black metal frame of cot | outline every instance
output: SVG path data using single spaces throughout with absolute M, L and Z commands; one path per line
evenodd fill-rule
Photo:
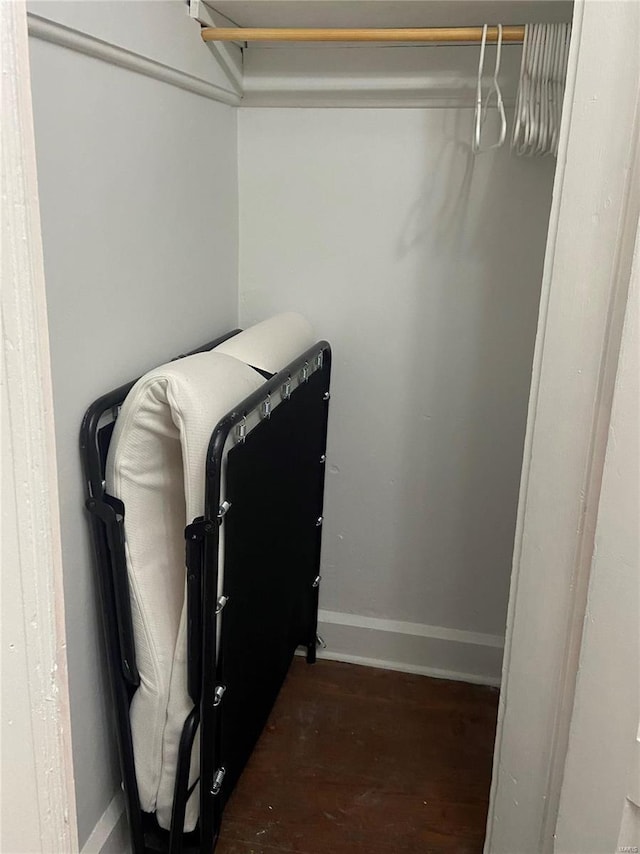
M 185 528 L 186 550 L 188 628 L 188 689 L 195 706 L 185 720 L 180 742 L 170 832 L 160 829 L 153 815 L 141 811 L 136 778 L 128 707 L 139 684 L 135 652 L 124 543 L 124 504 L 105 492 L 104 476 L 107 451 L 118 409 L 137 380 L 130 382 L 100 397 L 88 409 L 81 424 L 80 446 L 87 493 L 86 504 L 94 549 L 108 669 L 115 709 L 117 741 L 133 854 L 150 854 L 154 852 L 212 854 L 219 834 L 223 806 L 221 770 L 217 763 L 220 746 L 220 705 L 216 643 L 218 606 L 217 599 L 220 514 L 222 460 L 227 439 L 243 420 L 297 375 L 305 376 L 308 365 L 315 359 L 321 382 L 322 400 L 328 401 L 332 351 L 327 341 L 320 341 L 273 376 L 223 418 L 212 432 L 207 455 L 206 472 L 205 516 Z M 189 786 L 189 771 L 192 746 L 199 723 L 201 727 L 200 762 L 200 816 L 198 829 L 191 833 L 183 833 L 186 805 L 193 788 Z M 306 637 L 307 661 L 315 661 L 318 590 L 314 583 L 313 618 Z M 210 350 L 241 331 L 237 329 L 184 355 L 191 355 Z M 320 466 L 318 505 L 321 517 L 325 465 Z M 327 404 L 324 408 L 322 428 L 322 449 L 326 447 Z M 318 527 L 315 561 L 320 566 L 320 531 Z M 111 413 L 111 421 L 103 425 L 103 421 Z

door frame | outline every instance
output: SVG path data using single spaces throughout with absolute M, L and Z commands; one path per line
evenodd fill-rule
M 571 720 L 612 399 L 640 204 L 638 93 L 640 89 L 640 12 L 637 4 L 623 1 L 576 0 L 562 127 L 546 251 L 521 480 L 492 783 L 485 847 L 485 854 L 548 854 L 553 846 Z
M 577 0 L 562 132 L 547 245 L 523 464 L 490 807 L 485 852 L 547 852 L 552 850 L 584 618 L 602 470 L 640 196 L 637 98 L 640 60 L 637 55 L 638 13 L 634 2 Z M 25 792 L 25 815 L 34 815 L 35 797 L 42 850 L 78 851 L 65 648 L 64 610 L 51 378 L 30 85 L 25 3 L 0 3 L 3 73 L 2 178 L 5 200 L 2 221 L 3 251 L 3 375 L 8 403 L 6 424 L 13 455 L 2 463 L 12 470 L 14 489 L 6 517 L 17 533 L 16 548 L 7 556 L 20 579 L 20 599 L 9 604 L 20 611 L 30 693 L 32 738 L 24 746 L 34 767 L 35 792 Z
M 2 256 L 2 489 L 2 594 L 1 603 L 3 678 L 2 718 L 3 758 L 10 753 L 10 762 L 3 763 L 2 850 L 72 853 L 78 849 L 66 655 L 61 548 L 51 375 L 31 96 L 26 9 L 23 1 L 0 2 L 0 23 L 2 78 L 1 100 Z

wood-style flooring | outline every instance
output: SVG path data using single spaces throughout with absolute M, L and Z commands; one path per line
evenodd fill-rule
M 296 658 L 265 730 L 236 789 L 227 806 L 216 854 L 405 854 L 439 853 L 474 854 L 482 851 L 489 792 L 498 697 L 497 689 L 327 661 L 309 667 L 303 659 Z

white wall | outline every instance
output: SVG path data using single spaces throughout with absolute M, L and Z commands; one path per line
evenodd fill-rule
M 186 90 L 193 85 L 210 94 L 219 86 L 234 90 L 199 40 L 197 24 L 189 19 L 186 5 L 179 2 L 42 3 L 31 10 L 63 23 L 68 29 L 45 30 L 43 38 L 31 38 L 33 92 L 52 361 L 61 510 L 72 728 L 80 841 L 82 845 L 107 808 L 119 783 L 109 693 L 103 670 L 102 645 L 86 519 L 78 446 L 79 427 L 84 410 L 95 397 L 171 356 L 210 339 L 237 323 L 237 191 L 236 114 L 233 108 Z M 122 63 L 143 55 L 143 74 L 88 54 L 103 47 L 81 34 L 88 33 L 130 53 L 113 52 L 113 62 Z M 76 51 L 52 42 L 73 37 Z M 176 86 L 152 75 L 166 75 L 172 68 Z
M 244 325 L 281 309 L 300 309 L 333 344 L 335 361 L 331 408 L 321 596 L 323 630 L 333 655 L 391 661 L 411 669 L 446 672 L 496 682 L 500 668 L 528 392 L 554 161 L 511 157 L 508 147 L 473 158 L 469 151 L 472 111 L 463 109 L 344 109 L 243 109 L 239 115 L 241 259 L 240 263 L 241 321 Z
M 638 439 L 640 433 L 639 400 L 640 344 L 639 340 L 640 234 L 638 230 L 634 274 L 628 301 L 605 463 L 582 649 L 556 835 L 556 854 L 590 854 L 637 849 L 640 844 L 640 575 L 640 509 L 638 475 L 640 470 Z

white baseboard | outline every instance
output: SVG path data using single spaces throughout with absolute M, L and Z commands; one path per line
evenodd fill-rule
M 500 686 L 504 639 L 499 636 L 440 627 L 319 610 L 318 629 L 328 647 L 318 652 L 318 657 L 328 659 L 454 680 L 493 686 Z
M 80 854 L 130 854 L 130 845 L 122 792 L 118 791 L 114 796 L 104 813 L 97 823 L 82 849 Z

